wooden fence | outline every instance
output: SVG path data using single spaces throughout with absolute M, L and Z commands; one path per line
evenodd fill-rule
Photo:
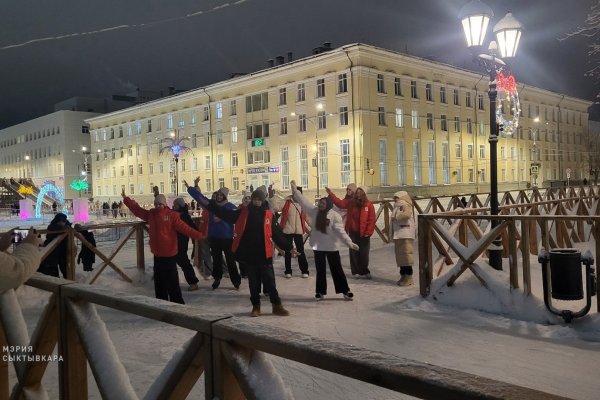
M 106 399 L 139 399 L 132 385 L 110 338 L 106 326 L 94 307 L 98 305 L 190 330 L 190 339 L 181 351 L 177 351 L 142 398 L 147 399 L 185 399 L 197 381 L 204 374 L 205 398 L 226 400 L 249 399 L 288 399 L 289 390 L 270 363 L 269 354 L 423 399 L 558 399 L 563 397 L 483 377 L 307 335 L 261 324 L 246 318 L 236 318 L 229 315 L 212 315 L 201 313 L 197 307 L 175 304 L 80 283 L 39 275 L 29 280 L 28 285 L 52 293 L 30 339 L 26 334 L 25 321 L 13 290 L 0 294 L 0 342 L 4 355 L 0 363 L 0 399 L 48 398 L 41 380 L 49 368 L 58 368 L 60 399 L 84 399 L 88 397 L 88 365 L 102 397 Z M 22 359 L 14 361 L 17 380 L 11 392 L 7 362 L 9 349 L 26 349 Z M 48 361 L 58 343 L 57 361 Z

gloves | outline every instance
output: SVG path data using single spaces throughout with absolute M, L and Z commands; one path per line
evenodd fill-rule
M 358 251 L 359 250 L 359 246 L 357 244 L 353 243 L 349 246 L 350 248 L 351 249 L 355 251 Z

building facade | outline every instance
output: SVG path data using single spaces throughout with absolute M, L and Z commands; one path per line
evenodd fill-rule
M 325 186 L 340 190 L 351 182 L 371 186 L 371 193 L 388 196 L 402 186 L 415 195 L 429 195 L 488 191 L 490 178 L 488 77 L 444 64 L 361 44 L 353 44 L 183 93 L 119 111 L 87 119 L 92 135 L 92 166 L 94 198 L 114 198 L 124 189 L 128 195 L 151 199 L 153 185 L 163 193 L 175 194 L 175 178 L 182 193 L 181 179 L 191 181 L 199 175 L 201 190 L 209 192 L 226 185 L 234 193 L 265 184 L 286 191 L 292 178 L 310 194 L 323 194 Z M 512 136 L 501 135 L 498 144 L 498 180 L 500 189 L 522 188 L 564 178 L 568 168 L 571 179 L 582 179 L 590 172 L 586 148 L 590 102 L 517 83 L 521 111 L 520 126 Z M 179 156 L 177 174 L 172 154 L 158 154 L 172 135 L 183 139 L 192 152 Z M 514 104 L 504 99 L 501 106 L 508 120 Z
M 62 191 L 65 199 L 71 199 L 82 196 L 90 197 L 93 184 L 91 175 L 90 138 L 88 125 L 83 120 L 99 115 L 97 113 L 70 111 L 59 111 L 29 121 L 0 130 L 0 174 L 3 178 L 10 179 L 31 178 L 35 184 L 39 187 L 46 183 L 53 183 Z M 84 180 L 85 165 L 88 169 L 87 179 L 90 186 L 89 191 L 81 192 L 73 190 L 70 186 L 74 179 Z

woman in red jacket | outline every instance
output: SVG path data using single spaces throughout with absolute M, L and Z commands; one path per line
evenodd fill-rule
M 329 196 L 338 208 L 347 209 L 345 228 L 353 242 L 359 246 L 358 250 L 349 250 L 351 268 L 351 272 L 354 278 L 372 279 L 369 268 L 370 238 L 374 232 L 375 226 L 375 212 L 374 207 L 367 197 L 367 188 L 364 186 L 358 186 L 352 198 L 339 199 L 329 188 L 325 188 Z
M 123 189 L 122 195 L 124 203 L 135 216 L 145 221 L 148 225 L 150 249 L 154 256 L 154 285 L 156 298 L 174 302 L 184 304 L 181 290 L 176 262 L 177 260 L 178 246 L 177 231 L 196 240 L 200 240 L 204 237 L 201 232 L 190 227 L 181 219 L 179 213 L 168 208 L 165 196 L 161 194 L 154 197 L 154 209 L 147 210 L 141 207 L 132 199 L 126 196 Z

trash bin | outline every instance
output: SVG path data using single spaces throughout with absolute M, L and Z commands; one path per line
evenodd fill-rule
M 581 252 L 576 249 L 563 248 L 565 249 L 554 249 L 550 250 L 549 257 L 551 276 L 551 297 L 560 300 L 579 300 L 584 298 L 581 261 Z

